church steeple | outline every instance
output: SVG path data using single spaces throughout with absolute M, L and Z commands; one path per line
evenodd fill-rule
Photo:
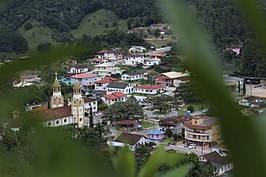
M 61 93 L 61 86 L 59 82 L 57 77 L 57 73 L 55 73 L 55 80 L 53 84 L 53 96 L 52 94 L 50 102 L 51 108 L 56 108 L 65 106 L 64 105 L 64 99 Z
M 84 119 L 85 115 L 84 108 L 84 98 L 82 97 L 80 84 L 77 81 L 74 85 L 73 90 L 73 96 L 71 102 L 71 107 L 72 113 L 74 120 L 75 123 L 80 127 L 84 126 Z

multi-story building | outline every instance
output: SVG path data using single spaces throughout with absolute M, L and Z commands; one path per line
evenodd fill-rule
M 107 94 L 108 93 L 117 92 L 121 92 L 125 94 L 131 94 L 133 91 L 133 85 L 129 83 L 123 82 L 113 82 L 109 83 L 106 87 Z
M 78 82 L 82 85 L 81 86 L 85 85 L 92 84 L 96 81 L 97 81 L 97 75 L 88 73 L 81 73 L 83 74 L 74 75 L 70 76 L 70 84 L 72 85 L 77 82 Z
M 204 116 L 196 116 L 198 117 L 193 117 L 191 121 L 185 123 L 185 142 L 194 143 L 197 145 L 208 145 L 210 146 L 222 143 L 220 131 L 220 127 L 216 118 Z
M 113 50 L 101 50 L 103 51 L 99 51 L 98 53 L 99 54 L 95 56 L 98 58 L 103 58 L 111 60 L 118 60 L 123 59 L 123 53 L 121 51 Z
M 150 95 L 161 93 L 166 92 L 165 88 L 166 88 L 165 86 L 155 85 L 138 85 L 140 86 L 135 86 L 133 91 L 135 92 L 133 93 L 138 93 Z
M 123 102 L 127 101 L 127 95 L 121 92 L 114 92 L 110 94 L 103 95 L 102 100 L 105 101 L 103 102 L 109 106 L 117 102 Z
M 104 77 L 106 76 L 110 76 L 112 74 L 122 74 L 123 70 L 120 68 L 115 66 L 115 64 L 111 63 L 101 63 L 103 64 L 95 65 L 95 69 L 92 71 L 93 73 Z
M 128 65 L 132 65 L 143 64 L 144 62 L 144 55 L 140 54 L 133 54 L 125 56 L 125 64 Z
M 112 82 L 119 81 L 119 79 L 109 77 L 105 77 L 104 79 L 96 81 L 95 84 L 95 90 L 97 90 L 106 91 L 107 87 L 108 84 Z
M 123 80 L 132 81 L 136 80 L 140 80 L 144 79 L 144 73 L 142 72 L 133 72 L 131 73 L 126 73 L 121 76 L 122 81 Z

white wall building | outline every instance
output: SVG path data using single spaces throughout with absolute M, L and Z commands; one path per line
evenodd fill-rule
M 96 81 L 97 81 L 97 75 L 88 73 L 83 73 L 81 74 L 70 76 L 71 81 L 69 82 L 72 84 L 77 83 L 75 82 L 79 82 L 83 87 L 83 85 L 92 84 Z
M 98 54 L 97 56 L 96 54 L 96 58 L 103 58 L 111 60 L 118 60 L 123 59 L 123 53 L 121 51 L 109 50 L 110 51 L 106 50 L 101 50 L 103 51 L 99 51 Z
M 134 93 L 148 94 L 149 95 L 161 93 L 166 92 L 166 88 L 165 86 L 155 85 L 142 85 L 138 86 L 135 86 L 133 92 L 134 90 Z
M 104 96 L 100 99 L 104 100 L 102 101 L 109 106 L 110 106 L 115 103 L 118 102 L 123 102 L 127 101 L 127 95 L 121 92 L 112 92 L 114 93 L 103 95 Z
M 130 53 L 142 53 L 146 51 L 147 49 L 145 47 L 141 46 L 132 46 L 129 50 Z
M 109 83 L 106 87 L 107 94 L 108 93 L 117 92 L 121 92 L 125 94 L 131 94 L 133 91 L 133 85 L 129 83 L 123 82 L 113 82 Z
M 141 80 L 144 79 L 144 73 L 142 72 L 133 72 L 131 73 L 126 73 L 121 76 L 121 79 L 127 81 Z
M 95 74 L 97 74 L 104 77 L 105 76 L 110 76 L 112 74 L 122 74 L 123 70 L 120 68 L 115 66 L 115 64 L 111 63 L 102 63 L 104 64 L 95 65 L 95 69 L 92 72 Z
M 84 73 L 89 71 L 88 67 L 85 65 L 75 65 L 77 66 L 72 66 L 70 69 L 69 73 L 73 74 L 77 74 Z
M 144 55 L 143 55 L 131 54 L 133 55 L 129 55 L 125 56 L 125 64 L 128 65 L 132 65 L 143 64 L 144 62 L 144 57 L 145 59 Z

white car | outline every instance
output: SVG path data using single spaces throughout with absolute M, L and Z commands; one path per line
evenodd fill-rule
M 192 143 L 188 145 L 188 149 L 196 149 L 196 145 Z

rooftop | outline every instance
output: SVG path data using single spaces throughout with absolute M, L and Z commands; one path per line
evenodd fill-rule
M 69 77 L 71 78 L 82 79 L 87 78 L 91 78 L 98 77 L 96 75 L 88 73 L 81 73 L 83 74 L 73 75 Z
M 227 156 L 223 156 L 218 153 L 219 152 L 214 151 L 212 152 L 201 156 L 205 159 L 208 160 L 213 163 L 225 165 L 231 163 L 232 161 L 232 159 L 231 158 Z
M 42 111 L 39 111 L 35 113 L 40 114 L 43 120 L 51 120 L 67 117 L 72 116 L 71 109 L 69 106 L 65 106 L 63 107 L 50 109 Z
M 120 136 L 114 141 L 117 142 L 125 143 L 127 144 L 134 145 L 144 136 L 140 135 L 134 134 L 125 133 L 121 133 Z
M 114 92 L 114 93 L 103 95 L 103 97 L 105 97 L 107 99 L 111 99 L 112 100 L 124 97 L 128 96 L 127 95 L 121 92 Z
M 145 73 L 141 72 L 133 72 L 129 73 L 125 73 L 125 75 L 134 76 L 139 75 L 143 75 Z
M 84 98 L 84 102 L 87 103 L 93 102 L 97 101 L 97 99 L 86 97 L 88 98 Z
M 85 65 L 73 65 L 75 66 L 71 66 L 71 68 L 81 69 L 82 68 L 89 68 Z
M 162 131 L 158 130 L 154 130 L 148 133 L 150 135 L 161 135 L 166 134 Z
M 114 82 L 115 81 L 119 81 L 119 79 L 110 77 L 105 77 L 104 79 L 96 81 L 95 83 L 101 84 L 106 83 Z
M 173 71 L 171 72 L 161 73 L 164 75 L 172 79 L 178 78 L 181 77 L 189 76 L 189 74 L 188 73 L 178 72 Z
M 130 83 L 122 82 L 110 82 L 107 86 L 107 88 L 112 88 L 125 89 L 129 84 Z
M 96 67 L 112 67 L 116 66 L 112 63 L 104 63 L 100 64 L 94 66 Z

